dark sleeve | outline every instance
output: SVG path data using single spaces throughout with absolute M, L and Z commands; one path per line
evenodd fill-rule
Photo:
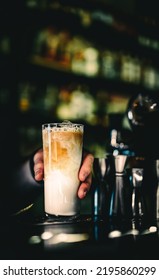
M 14 212 L 19 211 L 19 210 L 28 206 L 33 203 L 38 196 L 42 194 L 43 190 L 43 180 L 42 182 L 38 182 L 34 179 L 33 168 L 33 154 L 32 156 L 24 161 L 19 167 L 14 170 L 12 178 L 11 197 L 12 200 L 11 205 L 11 211 Z

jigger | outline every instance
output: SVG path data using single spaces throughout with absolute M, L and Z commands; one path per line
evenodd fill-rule
M 125 166 L 126 164 L 127 156 L 125 155 L 116 155 L 118 156 L 114 156 L 115 164 L 115 170 L 116 174 L 120 174 L 119 175 L 124 173 Z
M 118 156 L 114 156 L 114 164 L 115 168 L 114 181 L 114 186 L 112 191 L 110 207 L 110 211 L 109 213 L 110 217 L 114 219 L 114 218 L 118 221 L 123 221 L 127 219 L 130 215 L 130 200 L 129 187 L 127 183 L 127 176 L 125 170 L 126 163 L 127 159 L 127 155 L 116 155 Z

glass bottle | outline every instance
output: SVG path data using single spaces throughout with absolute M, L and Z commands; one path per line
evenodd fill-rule
M 127 114 L 133 136 L 132 137 L 133 147 L 136 155 L 148 156 L 152 158 L 159 158 L 159 132 L 158 134 L 159 128 L 159 97 L 154 93 L 145 92 L 143 93 L 139 92 L 139 93 L 133 96 L 130 100 L 128 104 Z

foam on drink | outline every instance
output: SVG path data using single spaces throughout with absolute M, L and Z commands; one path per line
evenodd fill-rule
M 79 201 L 77 196 L 77 192 L 79 185 L 78 173 L 81 163 L 82 156 L 83 138 L 83 125 L 73 124 L 69 122 L 68 123 L 54 124 L 49 124 L 43 125 L 42 135 L 43 135 L 44 166 L 44 188 L 45 208 L 45 212 L 52 215 L 56 215 L 69 216 L 77 214 L 79 210 Z

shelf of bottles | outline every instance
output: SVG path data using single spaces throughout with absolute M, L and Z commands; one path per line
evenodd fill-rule
M 159 88 L 159 64 L 157 59 L 159 52 L 159 36 L 154 30 L 158 29 L 157 23 L 128 17 L 121 16 L 110 8 L 104 1 L 67 1 L 27 0 L 23 1 L 24 7 L 24 21 L 22 20 L 22 26 L 21 33 L 27 31 L 26 34 L 20 34 L 25 38 L 26 50 L 28 45 L 30 52 L 24 50 L 26 60 L 28 65 L 41 69 L 40 79 L 36 79 L 36 70 L 33 74 L 31 79 L 26 75 L 27 71 L 24 69 L 24 76 L 18 81 L 17 92 L 17 100 L 19 131 L 21 141 L 20 154 L 25 155 L 30 153 L 30 147 L 34 148 L 41 143 L 41 125 L 43 122 L 67 119 L 74 121 L 80 121 L 85 122 L 88 126 L 104 128 L 102 138 L 106 140 L 106 128 L 110 127 L 112 115 L 124 116 L 130 96 L 138 90 L 157 92 Z M 10 37 L 7 33 L 0 36 L 0 54 L 7 56 L 11 51 Z M 0 103 L 6 102 L 5 88 L 0 89 L 0 90 Z M 98 139 L 94 139 L 94 144 L 91 139 L 87 146 L 94 145 L 92 148 L 93 152 L 96 148 L 94 146 L 98 143 Z M 50 80 L 44 79 L 47 75 L 45 71 L 49 71 Z M 71 77 L 65 82 L 64 75 Z M 27 40 L 26 36 L 31 32 L 31 37 Z M 105 145 L 99 139 L 100 147 Z M 32 24 L 32 20 L 35 24 L 35 16 L 37 16 L 36 25 Z M 23 30 L 23 24 L 28 27 Z M 61 20 L 56 21 L 57 17 Z M 58 74 L 61 78 L 57 79 Z
M 84 75 L 90 77 L 103 77 L 107 79 L 119 80 L 123 82 L 127 82 L 133 84 L 141 85 L 151 90 L 159 90 L 159 66 L 156 59 L 159 52 L 159 38 L 153 38 L 152 33 L 148 28 L 148 34 L 145 34 L 145 29 L 135 23 L 123 22 L 114 15 L 106 11 L 99 10 L 89 10 L 76 7 L 76 8 L 66 5 L 60 5 L 60 1 L 42 1 L 41 9 L 52 10 L 52 12 L 63 12 L 67 20 L 64 26 L 56 23 L 52 20 L 53 24 L 48 24 L 35 32 L 31 58 L 30 59 L 31 63 L 45 67 Z M 27 5 L 28 9 L 33 10 L 37 7 L 37 1 L 27 1 Z M 67 27 L 67 22 L 70 15 L 77 26 L 72 26 L 72 21 Z M 100 30 L 99 35 L 97 30 Z
M 105 139 L 107 138 L 106 129 L 112 125 L 113 115 L 122 120 L 122 118 L 126 111 L 129 99 L 133 92 L 140 89 L 151 91 L 157 91 L 159 88 L 159 67 L 155 61 L 159 51 L 159 37 L 153 35 L 152 29 L 157 27 L 150 23 L 147 34 L 143 26 L 146 22 L 142 25 L 139 20 L 135 22 L 127 18 L 125 21 L 116 14 L 108 9 L 96 8 L 90 8 L 89 1 L 80 6 L 80 0 L 75 4 L 71 1 L 64 3 L 66 1 L 45 1 L 27 0 L 26 5 L 27 11 L 42 13 L 41 17 L 43 18 L 45 13 L 53 13 L 47 17 L 52 19 L 45 22 L 44 26 L 38 26 L 34 31 L 31 52 L 28 56 L 29 63 L 42 69 L 49 69 L 53 71 L 51 81 L 43 83 L 43 85 L 28 81 L 24 81 L 19 84 L 18 93 L 19 98 L 18 103 L 19 110 L 24 114 L 33 112 L 39 114 L 38 120 L 59 120 L 68 119 L 72 121 L 77 121 L 81 120 L 95 129 L 101 126 L 102 128 L 99 134 L 102 134 L 100 139 L 88 140 L 87 146 L 95 153 L 105 153 L 106 146 Z M 39 127 L 35 126 L 25 128 L 21 128 L 21 133 L 24 139 L 28 137 L 28 141 L 34 138 L 36 143 L 38 137 L 40 143 Z M 55 75 L 53 75 L 56 71 L 61 75 L 72 75 L 68 83 L 62 82 L 58 83 Z M 97 85 L 102 81 L 101 86 L 91 86 L 89 81 L 94 80 Z M 86 77 L 88 80 L 79 81 L 78 77 Z M 63 22 L 57 23 L 56 20 L 58 16 Z M 119 126 L 114 121 L 113 126 Z M 109 89 L 109 84 L 114 85 Z M 100 29 L 99 35 L 96 30 Z M 124 127 L 128 126 L 126 121 Z M 98 4 L 95 0 L 93 4 Z M 25 146 L 23 152 L 27 150 Z

